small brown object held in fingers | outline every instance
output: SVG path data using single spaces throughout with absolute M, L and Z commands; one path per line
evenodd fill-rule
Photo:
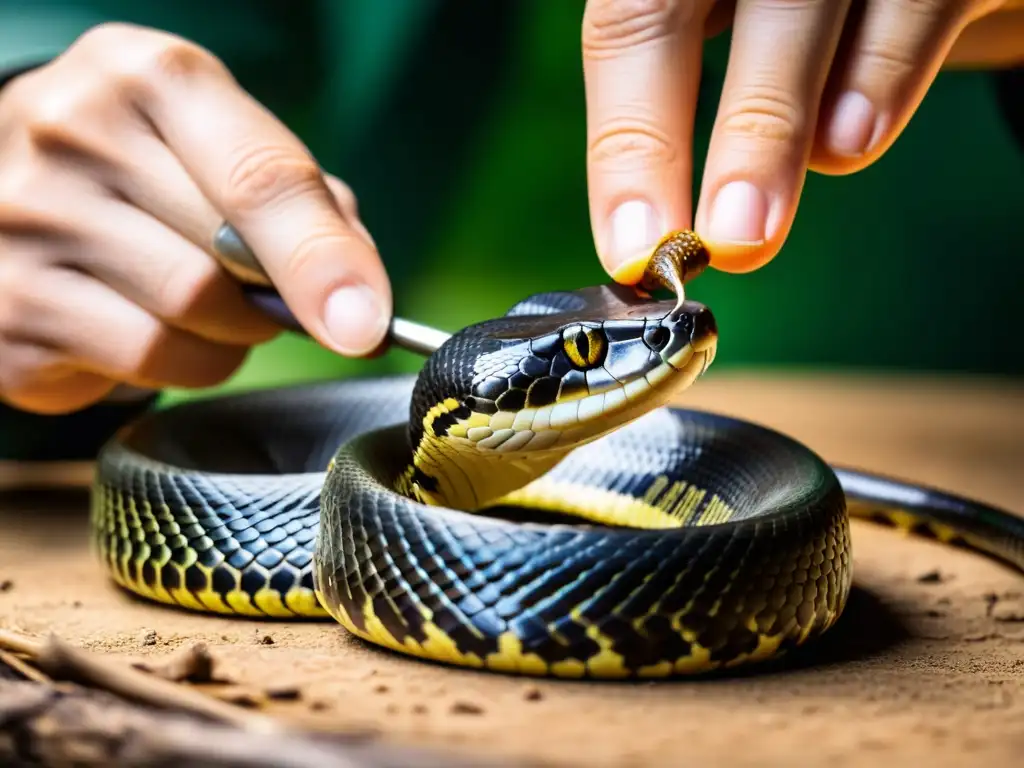
M 684 286 L 704 271 L 710 262 L 710 254 L 700 237 L 692 230 L 680 230 L 671 233 L 662 238 L 655 248 L 639 284 L 646 292 L 664 288 L 670 290 L 681 300 L 684 296 Z

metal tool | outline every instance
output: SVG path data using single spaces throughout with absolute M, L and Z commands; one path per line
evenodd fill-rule
M 218 230 L 214 238 L 214 251 L 220 262 L 239 282 L 250 300 L 277 323 L 295 332 L 308 336 L 308 331 L 300 324 L 275 288 L 270 278 L 251 250 L 231 225 L 225 222 Z M 388 331 L 387 342 L 414 353 L 426 356 L 434 352 L 449 338 L 450 334 L 438 329 L 400 317 L 393 317 Z

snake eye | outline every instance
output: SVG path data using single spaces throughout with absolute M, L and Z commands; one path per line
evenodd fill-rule
M 587 369 L 592 368 L 600 364 L 606 351 L 606 342 L 602 333 L 596 329 L 579 326 L 573 326 L 563 331 L 563 348 L 566 355 L 574 366 L 581 369 Z

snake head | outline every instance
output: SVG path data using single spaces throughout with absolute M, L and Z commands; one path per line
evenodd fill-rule
M 429 358 L 414 391 L 410 434 L 424 488 L 437 480 L 433 498 L 449 505 L 475 506 L 502 490 L 497 486 L 528 482 L 571 451 L 662 405 L 694 382 L 714 359 L 718 329 L 709 309 L 694 301 L 654 301 L 625 286 L 602 286 L 575 291 L 539 294 L 518 303 L 505 316 L 470 327 L 454 335 Z

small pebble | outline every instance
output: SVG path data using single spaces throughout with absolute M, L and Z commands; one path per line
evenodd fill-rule
M 978 642 L 997 638 L 999 635 L 992 633 L 972 633 L 963 637 L 965 642 Z
M 994 592 L 987 592 L 983 597 L 986 604 L 986 615 L 990 616 L 994 607 L 999 600 L 999 595 Z
M 323 711 L 328 710 L 330 706 L 328 702 L 321 700 L 317 700 L 310 703 L 310 709 L 313 711 Z
M 994 620 L 1000 622 L 1024 622 L 1024 606 L 1003 603 L 999 603 L 994 606 L 991 611 L 991 615 Z
M 523 699 L 527 701 L 540 701 L 543 697 L 542 691 L 536 686 L 529 686 L 523 690 Z
M 451 712 L 455 714 L 481 715 L 484 711 L 483 707 L 475 703 L 466 701 L 456 701 L 451 708 Z
M 296 686 L 279 686 L 277 687 L 269 688 L 264 692 L 269 699 L 280 701 L 293 701 L 301 699 L 301 690 Z
M 936 570 L 932 570 L 921 574 L 917 577 L 917 581 L 921 583 L 940 583 L 946 580 L 940 571 Z
M 238 691 L 236 692 L 230 692 L 220 695 L 224 701 L 246 708 L 259 708 L 259 701 L 251 692 L 245 691 Z
M 143 630 L 139 636 L 139 643 L 143 646 L 152 646 L 157 644 L 157 634 L 155 630 L 148 629 L 150 630 Z
M 380 683 L 373 687 L 374 692 L 379 693 L 385 693 L 390 690 L 389 686 L 383 683 Z
M 273 637 L 269 635 L 264 635 L 260 637 L 259 643 L 265 645 L 271 645 L 275 644 Z
M 7 592 L 11 590 L 14 586 L 14 581 L 8 579 L 0 581 L 0 592 Z

